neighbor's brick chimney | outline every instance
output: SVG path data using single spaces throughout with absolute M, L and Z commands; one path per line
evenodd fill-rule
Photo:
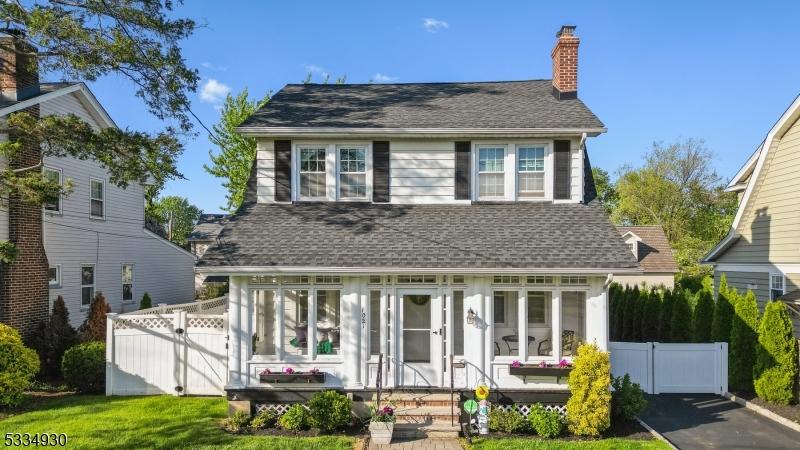
M 40 90 L 38 64 L 35 47 L 26 42 L 20 30 L 0 30 L 0 101 L 20 101 L 39 94 Z
M 8 240 L 15 245 L 18 251 L 17 259 L 10 264 L 0 263 L 0 321 L 18 329 L 27 341 L 41 322 L 48 317 L 49 308 L 48 263 L 42 240 L 42 205 L 27 203 L 17 194 L 8 195 Z M 20 101 L 35 95 L 39 92 L 38 68 L 36 62 L 36 49 L 25 41 L 19 33 L 2 30 L 0 37 L 0 101 Z M 41 161 L 41 149 L 37 142 L 22 141 L 21 150 L 7 163 L 13 169 L 36 167 Z M 34 104 L 20 111 L 39 117 L 39 104 Z M 13 132 L 8 134 L 11 141 L 17 138 Z
M 553 94 L 559 99 L 572 99 L 577 98 L 578 64 L 578 50 L 580 39 L 574 35 L 576 26 L 564 25 L 556 35 L 557 41 L 551 53 L 552 63 L 552 74 Z

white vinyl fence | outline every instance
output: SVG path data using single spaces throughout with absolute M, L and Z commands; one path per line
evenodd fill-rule
M 106 395 L 172 394 L 177 395 L 222 395 L 227 379 L 227 314 L 192 314 L 181 309 L 170 313 L 112 314 L 108 314 L 106 360 Z
M 609 342 L 612 373 L 616 377 L 628 373 L 634 382 L 639 383 L 644 391 L 651 394 L 666 393 L 710 393 L 721 394 L 728 391 L 728 343 L 709 343 L 705 344 L 689 343 L 668 344 L 664 343 L 650 343 Z

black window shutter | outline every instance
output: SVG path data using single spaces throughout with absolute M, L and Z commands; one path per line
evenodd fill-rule
M 554 155 L 555 159 L 554 164 L 554 200 L 571 199 L 571 169 L 570 164 L 571 160 L 570 147 L 570 141 L 566 140 L 556 140 L 554 147 Z
M 471 182 L 470 159 L 470 151 L 471 143 L 468 141 L 455 142 L 455 199 L 460 200 L 467 200 L 471 199 Z
M 385 203 L 390 201 L 390 145 L 389 141 L 373 141 L 372 147 L 373 169 L 373 202 Z
M 292 177 L 291 168 L 291 140 L 274 140 L 275 166 L 275 201 L 282 202 L 288 202 L 292 200 L 291 191 L 291 181 Z

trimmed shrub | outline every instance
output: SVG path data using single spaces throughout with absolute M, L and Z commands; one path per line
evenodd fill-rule
M 250 421 L 250 416 L 244 411 L 236 411 L 233 415 L 227 418 L 223 422 L 223 428 L 227 431 L 233 433 L 239 433 L 245 429 L 248 425 Z
M 753 391 L 753 370 L 755 362 L 758 336 L 757 332 L 759 325 L 759 313 L 756 298 L 752 291 L 748 291 L 744 298 L 739 298 L 735 304 L 735 314 L 733 320 L 731 332 L 731 340 L 729 350 L 729 385 L 733 390 L 748 391 Z
M 41 322 L 39 328 L 32 338 L 32 346 L 37 350 L 40 360 L 40 374 L 46 378 L 55 379 L 61 377 L 61 362 L 64 352 L 78 342 L 78 337 L 76 331 L 69 323 L 69 314 L 62 296 L 58 296 L 54 302 L 52 311 L 48 319 Z
M 105 365 L 106 359 L 104 342 L 95 341 L 80 344 L 69 349 L 64 353 L 62 364 L 62 371 L 66 385 L 81 393 L 103 393 L 105 388 Z
M 249 425 L 252 429 L 256 430 L 263 429 L 271 427 L 275 425 L 277 421 L 277 415 L 273 410 L 264 409 L 254 416 L 250 421 Z
M 547 438 L 555 438 L 561 435 L 565 427 L 564 422 L 560 414 L 556 411 L 547 411 L 542 405 L 537 403 L 529 412 L 528 419 L 531 429 L 539 436 Z
M 754 385 L 755 391 L 759 398 L 772 403 L 787 405 L 795 401 L 794 388 L 798 373 L 798 361 L 797 344 L 793 335 L 793 326 L 785 304 L 780 301 L 771 301 L 766 306 L 758 328 L 758 345 L 756 349 L 756 357 L 754 369 Z
M 723 273 L 721 277 L 717 298 L 714 306 L 714 310 L 712 326 L 712 342 L 730 342 L 730 336 L 734 311 L 734 307 L 731 301 L 727 283 L 726 275 Z
M 645 314 L 646 305 L 648 301 L 648 294 L 644 286 L 641 290 L 637 287 L 635 290 L 637 294 L 634 300 L 634 314 L 632 323 L 632 327 L 630 335 L 630 340 L 633 342 L 641 342 L 642 336 L 642 321 Z
M 40 367 L 38 355 L 34 350 L 25 346 L 17 330 L 6 325 L 0 323 L 0 406 L 18 406 L 24 397 L 24 391 L 30 384 Z
M 490 431 L 511 433 L 516 433 L 524 431 L 526 424 L 524 416 L 514 407 L 509 410 L 502 408 L 494 408 L 490 411 L 489 420 L 489 427 Z
M 624 290 L 620 285 L 616 291 L 614 303 L 616 305 L 612 319 L 613 334 L 616 341 L 621 341 L 623 338 L 623 326 L 624 316 L 627 300 L 627 292 L 629 288 L 625 287 Z
M 714 308 L 713 293 L 709 290 L 705 288 L 697 292 L 695 296 L 695 303 L 693 319 L 693 330 L 692 337 L 694 342 L 701 343 L 711 342 L 711 336 Z
M 151 297 L 150 297 L 148 292 L 145 292 L 140 302 L 139 308 L 140 310 L 145 309 L 152 308 L 152 302 Z
M 692 311 L 687 297 L 688 293 L 681 289 L 676 289 L 673 293 L 673 302 L 672 315 L 670 323 L 670 338 L 671 342 L 680 343 L 684 343 L 691 342 L 693 326 L 692 325 Z
M 609 353 L 601 351 L 595 344 L 583 344 L 578 347 L 577 354 L 573 362 L 574 367 L 570 372 L 568 379 L 568 386 L 571 393 L 566 405 L 567 413 L 567 423 L 569 431 L 577 435 L 599 436 L 601 432 L 610 427 L 610 412 L 611 394 L 609 390 L 611 374 Z
M 111 310 L 105 298 L 101 292 L 97 292 L 91 304 L 89 312 L 84 322 L 79 328 L 78 333 L 81 340 L 85 342 L 94 341 L 106 341 L 106 316 Z
M 626 291 L 623 315 L 622 338 L 623 341 L 629 342 L 634 340 L 635 332 L 634 328 L 635 326 L 636 311 L 639 298 L 639 294 L 638 287 L 635 287 Z
M 613 341 L 618 341 L 618 314 L 620 303 L 619 299 L 621 287 L 618 283 L 612 283 L 609 287 L 608 293 L 609 303 L 609 338 Z
M 661 298 L 659 294 L 655 289 L 651 289 L 647 294 L 646 301 L 644 305 L 644 313 L 642 317 L 641 328 L 641 342 L 651 342 L 658 341 L 659 335 L 659 322 L 658 324 L 661 308 Z
M 294 404 L 279 418 L 278 423 L 284 429 L 290 431 L 300 431 L 308 428 L 309 421 L 308 412 L 301 404 Z
M 674 301 L 673 290 L 666 290 L 663 295 L 661 307 L 659 315 L 659 330 L 658 334 L 659 336 L 658 341 L 665 343 L 671 342 L 671 324 Z
M 327 433 L 345 428 L 352 423 L 352 402 L 346 395 L 340 394 L 332 390 L 315 393 L 308 402 L 309 412 L 309 424 Z
M 628 420 L 632 420 L 646 408 L 648 403 L 645 399 L 645 393 L 639 384 L 631 382 L 629 374 L 626 374 L 622 377 L 614 377 L 612 381 L 613 392 L 612 395 L 612 413 L 615 417 L 619 417 Z

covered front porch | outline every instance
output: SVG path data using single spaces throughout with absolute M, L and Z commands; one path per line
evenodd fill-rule
M 282 390 L 298 388 L 332 388 L 354 392 L 376 388 L 380 372 L 381 386 L 390 389 L 473 388 L 482 382 L 497 390 L 566 390 L 566 378 L 546 375 L 519 375 L 511 366 L 531 367 L 543 363 L 556 364 L 563 359 L 570 360 L 580 342 L 592 342 L 607 349 L 607 288 L 611 277 L 606 273 L 496 273 L 467 274 L 453 273 L 309 273 L 275 273 L 263 272 L 230 274 L 229 335 L 229 393 L 245 390 Z M 283 376 L 292 371 L 295 376 Z

